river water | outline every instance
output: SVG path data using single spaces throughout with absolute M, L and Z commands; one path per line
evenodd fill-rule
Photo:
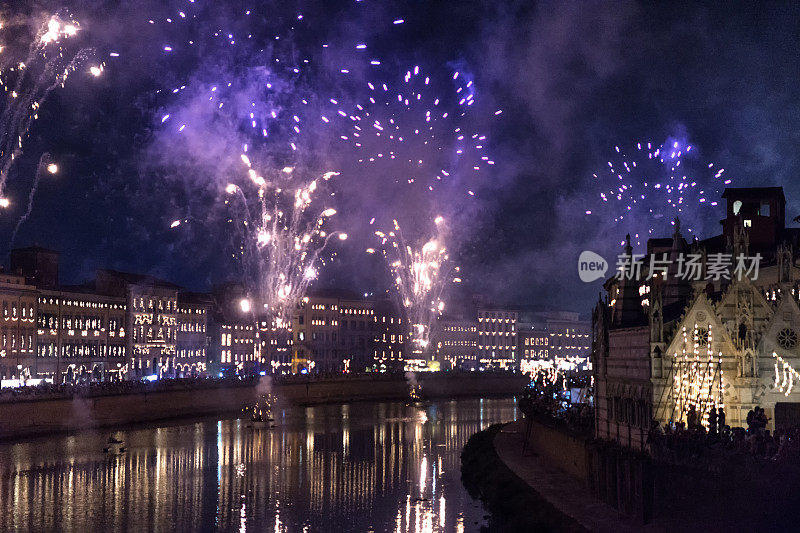
M 471 499 L 460 482 L 460 452 L 468 437 L 492 423 L 513 420 L 519 416 L 515 399 L 464 399 L 456 401 L 442 401 L 416 407 L 397 402 L 292 407 L 275 411 L 276 428 L 253 430 L 243 420 L 214 418 L 135 428 L 117 433 L 129 448 L 124 455 L 108 456 L 101 451 L 110 433 L 98 431 L 30 440 L 14 444 L 0 444 L 0 531 L 156 531 L 173 532 L 196 531 L 415 531 L 475 531 L 486 522 L 481 504 Z

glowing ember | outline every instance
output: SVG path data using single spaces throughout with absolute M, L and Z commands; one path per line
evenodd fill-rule
M 380 247 L 394 276 L 395 282 L 402 305 L 405 309 L 410 329 L 410 340 L 413 355 L 409 359 L 423 360 L 430 350 L 430 330 L 434 320 L 443 312 L 445 305 L 442 299 L 444 290 L 452 278 L 452 273 L 459 270 L 451 264 L 445 245 L 445 226 L 443 217 L 437 217 L 434 225 L 435 233 L 432 238 L 409 244 L 404 238 L 400 227 L 396 219 L 390 232 L 375 231 L 375 235 L 380 239 Z M 374 249 L 368 249 L 368 253 L 374 253 Z
M 32 124 L 38 117 L 39 110 L 52 91 L 66 82 L 70 74 L 76 70 L 92 53 L 88 50 L 71 51 L 66 41 L 78 32 L 78 23 L 55 14 L 42 24 L 37 35 L 30 44 L 26 60 L 0 71 L 0 80 L 7 98 L 0 114 L 0 194 L 4 194 L 9 173 L 14 163 L 22 154 L 24 142 Z M 51 164 L 47 169 L 54 174 L 57 170 L 57 165 Z M 31 190 L 35 191 L 36 182 Z
M 331 238 L 346 239 L 346 235 L 340 232 L 328 232 L 324 229 L 328 219 L 337 213 L 334 208 L 326 208 L 314 216 L 311 212 L 315 191 L 338 173 L 328 172 L 319 180 L 314 180 L 296 189 L 282 186 L 264 178 L 255 171 L 249 157 L 242 153 L 241 159 L 247 167 L 248 184 L 239 185 L 229 184 L 225 191 L 238 196 L 237 228 L 242 232 L 243 239 L 240 256 L 254 295 L 273 318 L 288 323 L 291 314 L 305 295 L 309 285 L 317 277 L 318 263 L 325 264 L 321 256 Z M 246 300 L 249 311 L 251 300 Z

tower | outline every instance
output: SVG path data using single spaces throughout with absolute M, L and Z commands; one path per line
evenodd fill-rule
M 59 252 L 47 249 L 37 246 L 15 249 L 10 252 L 10 264 L 12 272 L 18 272 L 25 277 L 28 282 L 40 288 L 49 289 L 54 289 L 58 288 L 59 282 Z

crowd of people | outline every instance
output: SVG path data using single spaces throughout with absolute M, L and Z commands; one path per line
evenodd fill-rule
M 746 416 L 747 427 L 731 427 L 727 422 L 727 415 L 723 407 L 712 407 L 706 416 L 691 404 L 685 412 L 685 420 L 664 425 L 653 421 L 644 446 L 652 456 L 674 462 L 692 462 L 702 457 L 707 458 L 715 454 L 721 457 L 732 455 L 747 456 L 757 460 L 795 461 L 800 465 L 800 428 L 768 430 L 769 420 L 763 408 L 756 406 Z M 582 403 L 572 404 L 565 399 L 558 387 L 539 384 L 526 389 L 519 402 L 521 411 L 528 417 L 564 425 L 570 429 L 590 435 L 594 421 L 594 411 L 590 404 Z
M 192 377 L 188 378 L 163 379 L 154 381 L 132 380 L 56 384 L 50 383 L 43 383 L 33 386 L 8 388 L 0 390 L 0 403 L 7 402 L 82 397 L 80 398 L 109 395 L 174 390 L 188 390 L 200 388 L 212 388 L 221 386 L 244 385 L 252 384 L 257 381 L 259 377 L 243 378 L 226 378 Z
M 747 455 L 757 459 L 772 460 L 791 460 L 800 461 L 800 427 L 787 430 L 779 429 L 772 432 L 766 428 L 770 419 L 766 415 L 764 409 L 758 406 L 748 412 L 746 419 L 748 428 L 730 426 L 726 424 L 726 415 L 723 408 L 712 408 L 708 414 L 707 424 L 703 424 L 702 418 L 694 406 L 690 406 L 686 413 L 686 422 L 677 422 L 662 426 L 655 420 L 648 434 L 646 445 L 651 455 L 676 462 L 681 462 L 695 460 L 710 453 L 717 453 Z
M 570 429 L 587 435 L 591 434 L 594 422 L 594 410 L 589 404 L 582 402 L 573 404 L 565 395 L 565 391 L 553 385 L 537 384 L 526 388 L 521 397 L 519 403 L 520 409 L 526 417 L 537 418 L 541 420 L 546 419 L 558 424 L 562 424 Z

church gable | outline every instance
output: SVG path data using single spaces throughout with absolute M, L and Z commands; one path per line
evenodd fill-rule
M 731 338 L 737 346 L 742 349 L 749 347 L 755 349 L 767 327 L 772 320 L 774 313 L 774 307 L 764 297 L 760 290 L 753 286 L 751 282 L 745 278 L 740 281 L 736 280 L 731 284 L 720 302 L 716 305 L 717 313 Z
M 759 350 L 762 355 L 769 356 L 774 352 L 785 359 L 800 357 L 800 309 L 794 299 L 788 294 L 779 300 L 779 302 L 771 320 L 766 328 L 759 344 Z
M 724 345 L 731 346 L 731 339 L 729 334 L 723 326 L 713 306 L 704 294 L 700 292 L 674 328 L 672 339 L 667 349 L 667 354 L 672 355 L 683 353 L 684 349 L 689 350 L 694 350 L 695 334 L 703 351 L 707 350 L 707 339 L 711 338 L 714 352 L 718 352 Z

